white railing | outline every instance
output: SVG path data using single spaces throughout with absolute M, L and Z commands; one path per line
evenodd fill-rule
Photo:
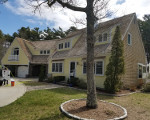
M 19 61 L 19 55 L 11 55 L 8 57 L 8 61 Z

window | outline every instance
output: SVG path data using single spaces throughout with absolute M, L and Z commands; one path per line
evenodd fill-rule
M 103 41 L 107 41 L 107 33 L 104 33 L 103 36 Z
M 83 62 L 83 74 L 86 74 L 86 62 Z
M 138 78 L 142 78 L 142 65 L 138 65 Z
M 63 63 L 52 63 L 52 72 L 63 72 Z
M 100 34 L 99 37 L 99 42 L 102 42 L 102 34 Z
M 13 55 L 19 55 L 19 48 L 14 48 L 12 54 Z
M 146 66 L 143 66 L 143 73 L 146 73 Z
M 50 50 L 47 50 L 47 54 L 50 54 Z
M 41 50 L 40 52 L 41 56 L 43 53 L 43 55 L 47 55 L 50 54 L 50 50 Z
M 43 51 L 41 49 L 40 54 L 43 54 Z
M 46 50 L 44 50 L 44 54 L 46 54 Z
M 59 45 L 59 49 L 63 49 L 63 43 L 62 43 L 60 44 Z
M 103 61 L 95 61 L 94 64 L 94 74 L 99 75 L 103 75 L 104 74 L 103 71 Z M 87 70 L 86 62 L 83 62 L 83 74 L 86 74 Z
M 102 42 L 107 41 L 108 34 L 106 33 L 102 33 L 104 34 L 100 34 L 98 39 L 100 39 L 97 41 Z
M 131 45 L 131 34 L 128 34 L 128 45 Z
M 70 42 L 65 42 L 65 48 L 69 48 L 70 46 Z
M 96 69 L 95 67 L 96 74 L 103 75 L 103 62 L 102 61 L 99 61 L 95 62 Z

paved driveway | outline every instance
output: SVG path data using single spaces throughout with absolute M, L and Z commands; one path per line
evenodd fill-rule
M 22 83 L 19 81 L 33 81 L 37 82 L 39 80 L 36 78 L 14 78 L 15 80 L 15 86 L 11 87 L 10 82 L 9 80 L 9 85 L 4 86 L 0 87 L 0 107 L 6 106 L 7 105 L 13 102 L 19 98 L 20 97 L 24 95 L 26 91 L 38 90 L 45 89 L 50 89 L 64 87 L 64 86 L 54 84 L 48 83 L 44 85 L 34 86 L 26 86 Z
M 23 96 L 26 91 L 26 87 L 22 84 L 21 84 L 17 81 L 15 81 L 15 86 L 11 87 L 10 85 L 10 81 L 9 80 L 9 85 L 0 87 L 0 107 L 6 106 L 7 105 L 13 102 L 19 98 L 19 97 Z

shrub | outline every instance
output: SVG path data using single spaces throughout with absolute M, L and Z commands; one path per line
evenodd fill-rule
M 117 26 L 115 32 L 112 42 L 112 44 L 111 55 L 109 59 L 109 62 L 106 68 L 106 79 L 104 83 L 105 90 L 110 93 L 115 93 L 121 89 L 122 85 L 120 77 L 120 74 L 121 76 L 124 72 L 124 65 L 123 48 L 123 41 L 121 39 L 121 35 L 119 26 Z
M 73 85 L 73 86 L 77 86 L 79 81 L 79 78 L 73 77 L 71 77 L 69 81 L 69 83 Z
M 78 87 L 83 89 L 87 89 L 87 83 L 85 82 L 83 81 L 85 80 L 79 79 L 79 82 L 77 84 Z
M 146 83 L 148 84 L 145 84 L 143 91 L 146 92 L 150 92 L 150 83 Z
M 47 81 L 49 83 L 53 83 L 53 81 L 54 81 L 52 77 L 49 77 Z
M 52 81 L 56 83 L 57 82 L 64 81 L 65 80 L 65 76 L 57 76 L 53 77 Z

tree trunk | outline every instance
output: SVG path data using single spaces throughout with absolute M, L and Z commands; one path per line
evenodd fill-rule
M 87 99 L 86 106 L 89 108 L 97 108 L 97 104 L 96 89 L 94 78 L 94 40 L 95 42 L 94 37 L 94 20 L 93 5 L 93 0 L 87 0 L 87 7 L 86 11 L 87 19 Z

